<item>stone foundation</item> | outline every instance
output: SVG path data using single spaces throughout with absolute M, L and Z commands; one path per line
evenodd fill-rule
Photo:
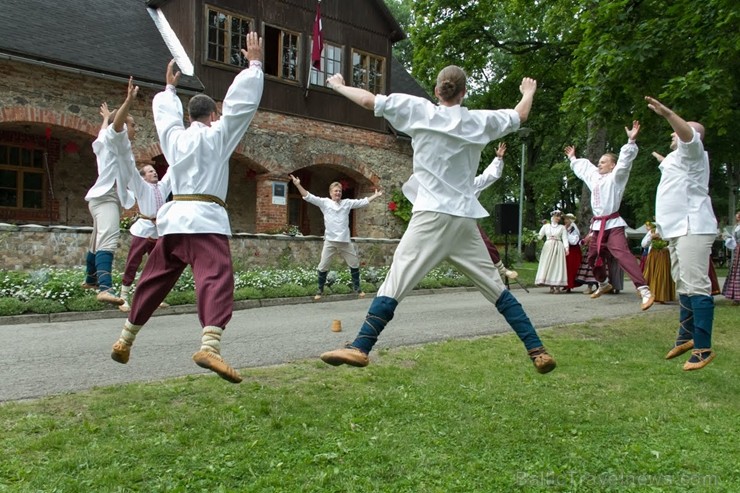
M 68 268 L 83 266 L 90 239 L 92 228 L 84 227 L 21 225 L 0 224 L 0 268 L 7 270 L 32 270 L 45 266 Z M 323 244 L 323 236 L 301 236 L 237 233 L 232 236 L 230 243 L 233 263 L 236 269 L 260 268 L 316 267 L 319 261 Z M 400 239 L 352 238 L 363 266 L 381 266 L 390 265 L 394 253 Z M 119 249 L 116 253 L 115 268 L 123 269 L 132 237 L 128 231 L 123 231 L 119 243 Z M 336 258 L 337 268 L 347 268 L 342 259 Z

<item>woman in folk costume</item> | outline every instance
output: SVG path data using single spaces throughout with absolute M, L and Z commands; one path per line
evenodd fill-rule
M 567 284 L 565 292 L 569 293 L 577 286 L 576 279 L 582 260 L 582 255 L 580 247 L 580 233 L 575 221 L 576 217 L 572 214 L 566 214 L 564 220 L 566 233 L 570 247 L 569 252 L 566 258 Z
M 740 243 L 740 210 L 735 214 L 736 224 L 732 235 L 726 235 L 725 246 L 733 252 L 732 255 L 731 266 L 727 276 L 723 287 L 722 294 L 728 299 L 732 300 L 735 305 L 740 304 L 740 249 L 737 248 Z M 710 266 L 712 265 L 710 261 Z
M 582 255 L 582 259 L 576 277 L 575 283 L 579 286 L 585 285 L 587 289 L 582 292 L 583 294 L 592 295 L 599 283 L 594 276 L 592 269 L 588 262 L 588 258 L 586 254 L 588 251 L 589 245 L 593 238 L 593 233 L 590 232 L 581 240 L 580 244 L 585 251 L 581 249 Z
M 535 280 L 535 284 L 541 286 L 550 286 L 550 293 L 560 293 L 562 288 L 567 287 L 566 257 L 569 251 L 569 243 L 565 228 L 560 222 L 562 214 L 560 210 L 556 210 L 551 213 L 551 222 L 542 226 L 538 234 L 539 239 L 546 238 L 541 253 Z
M 654 224 L 649 221 L 645 223 L 648 230 L 641 243 L 642 248 L 647 248 L 648 252 L 643 273 L 652 293 L 655 297 L 656 302 L 663 303 L 676 300 L 675 291 L 675 283 L 671 276 L 671 262 L 668 247 L 668 242 L 662 239 L 657 232 Z

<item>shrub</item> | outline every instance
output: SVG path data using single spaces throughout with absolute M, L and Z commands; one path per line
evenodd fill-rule
M 4 297 L 0 299 L 0 316 L 8 316 L 19 315 L 26 311 L 26 304 L 23 302 L 15 298 L 10 298 Z
M 195 304 L 196 300 L 195 291 L 176 291 L 172 290 L 167 296 L 165 300 L 167 303 L 173 306 L 178 305 Z
M 419 283 L 418 287 L 422 289 L 430 289 L 441 288 L 442 284 L 439 280 L 427 277 L 423 279 Z
M 58 313 L 67 311 L 67 308 L 61 302 L 50 299 L 33 299 L 26 302 L 28 311 L 35 313 L 41 314 Z
M 262 291 L 258 289 L 253 287 L 247 286 L 235 290 L 234 295 L 234 300 L 237 301 L 251 299 L 261 299 L 265 297 Z
M 67 300 L 66 306 L 69 311 L 77 312 L 98 311 L 103 309 L 107 306 L 97 301 L 95 296 L 81 296 Z
M 286 284 L 280 287 L 267 287 L 264 291 L 265 297 L 271 298 L 290 297 L 298 297 L 310 295 L 309 288 L 296 284 Z

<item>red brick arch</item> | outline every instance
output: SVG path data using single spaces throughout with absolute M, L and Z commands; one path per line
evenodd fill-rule
M 15 122 L 23 122 L 40 123 L 62 127 L 79 131 L 93 137 L 97 136 L 99 128 L 99 124 L 94 124 L 83 118 L 67 112 L 57 112 L 52 110 L 28 106 L 12 106 L 0 109 L 0 123 Z
M 380 181 L 380 177 L 369 169 L 365 163 L 361 161 L 357 161 L 345 155 L 337 154 L 318 154 L 312 158 L 311 166 L 331 164 L 352 170 L 353 171 L 360 174 L 371 182 L 374 186 L 378 186 Z

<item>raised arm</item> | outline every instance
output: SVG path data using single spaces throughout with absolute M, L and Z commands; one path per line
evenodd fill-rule
M 535 92 L 536 92 L 537 84 L 536 80 L 525 77 L 522 81 L 519 88 L 522 95 L 521 99 L 514 109 L 519 115 L 520 123 L 524 123 L 528 118 L 532 105 Z
M 138 93 L 139 87 L 134 85 L 132 76 L 130 77 L 128 82 L 127 97 L 119 109 L 115 113 L 113 121 L 113 128 L 116 133 L 122 132 L 128 116 L 130 108 Z
M 370 202 L 379 197 L 383 195 L 383 192 L 376 189 L 373 195 L 367 197 L 368 202 Z
M 669 108 L 652 97 L 646 96 L 645 99 L 648 103 L 648 108 L 666 119 L 682 142 L 689 142 L 693 140 L 693 130 L 691 125 Z
M 103 118 L 101 126 L 101 130 L 105 130 L 108 126 L 110 122 L 110 117 L 111 113 L 106 102 L 103 102 L 100 107 L 100 114 Z
M 337 73 L 327 79 L 327 83 L 331 89 L 344 96 L 351 101 L 364 108 L 370 110 L 374 110 L 375 104 L 375 96 L 371 93 L 361 88 L 346 86 L 342 74 Z
M 308 191 L 302 186 L 299 178 L 291 174 L 289 174 L 289 176 L 292 182 L 296 187 L 301 195 L 301 196 L 305 198 L 308 194 Z

